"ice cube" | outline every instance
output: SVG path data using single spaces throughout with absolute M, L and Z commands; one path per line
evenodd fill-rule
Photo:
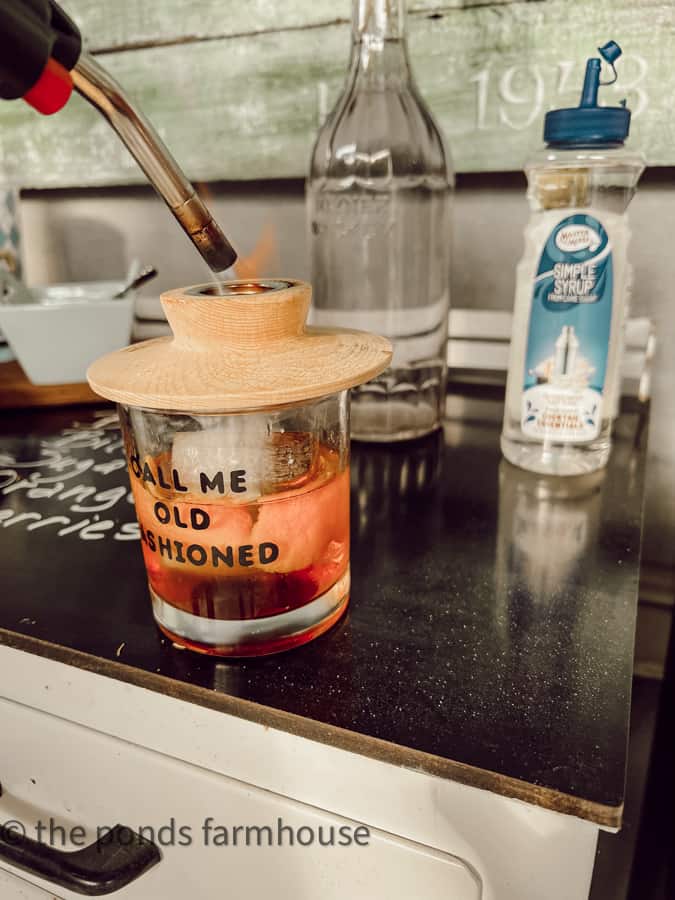
M 172 450 L 172 467 L 177 470 L 181 481 L 192 493 L 203 494 L 202 475 L 212 482 L 221 472 L 224 494 L 217 490 L 209 490 L 208 494 L 214 498 L 225 496 L 243 502 L 251 502 L 261 495 L 268 455 L 268 429 L 265 419 L 246 416 L 233 416 L 215 421 L 205 417 L 200 418 L 201 431 L 182 432 L 175 435 Z M 245 486 L 245 491 L 232 491 L 231 472 L 245 472 L 241 478 L 235 480 L 236 486 Z

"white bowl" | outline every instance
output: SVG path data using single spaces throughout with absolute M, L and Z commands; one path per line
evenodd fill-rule
M 122 281 L 101 281 L 99 282 L 64 284 L 30 289 L 34 299 L 32 303 L 0 304 L 0 328 L 30 381 L 36 384 L 62 384 L 86 381 L 86 370 L 92 362 L 103 354 L 122 348 L 130 342 L 133 314 L 134 292 L 130 292 L 124 299 L 114 301 L 111 297 L 125 285 Z

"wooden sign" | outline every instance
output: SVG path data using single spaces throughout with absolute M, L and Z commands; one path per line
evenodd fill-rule
M 350 47 L 350 0 L 156 0 L 118 0 L 113 4 L 90 0 L 65 0 L 64 5 L 81 26 L 89 45 L 151 119 L 193 180 L 304 177 L 314 136 L 344 83 Z M 675 4 L 662 0 L 491 0 L 410 0 L 408 21 L 411 58 L 417 81 L 448 140 L 458 172 L 517 170 L 541 143 L 543 117 L 548 108 L 577 104 L 586 60 L 609 38 L 623 46 L 619 82 L 603 91 L 604 103 L 615 104 L 625 97 L 633 113 L 632 146 L 643 149 L 651 166 L 675 164 Z M 0 164 L 26 188 L 143 183 L 143 175 L 102 118 L 77 96 L 61 114 L 45 119 L 20 102 L 0 104 Z

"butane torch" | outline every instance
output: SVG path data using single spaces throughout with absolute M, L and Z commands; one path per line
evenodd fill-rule
M 223 272 L 235 262 L 237 255 L 222 231 L 149 122 L 131 103 L 120 86 L 92 56 L 82 50 L 82 41 L 79 29 L 53 0 L 3 0 L 0 4 L 0 97 L 7 100 L 22 98 L 41 113 L 49 115 L 57 112 L 67 104 L 73 89 L 91 103 L 108 120 L 213 272 Z

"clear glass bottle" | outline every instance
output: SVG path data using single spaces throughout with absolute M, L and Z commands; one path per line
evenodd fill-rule
M 449 308 L 451 163 L 440 132 L 412 79 L 405 37 L 405 0 L 354 0 L 352 51 L 347 85 L 316 139 L 308 183 L 308 203 L 314 295 L 313 324 L 352 327 L 384 334 L 394 343 L 393 364 L 383 375 L 352 392 L 352 436 L 363 440 L 392 441 L 416 437 L 433 431 L 441 422 L 445 395 L 448 312 Z
M 516 465 L 542 474 L 575 475 L 603 468 L 610 454 L 612 421 L 617 415 L 620 386 L 620 365 L 630 272 L 626 257 L 629 234 L 626 212 L 645 164 L 641 155 L 624 148 L 631 112 L 624 107 L 598 107 L 600 59 L 588 60 L 580 107 L 549 112 L 545 128 L 546 148 L 526 165 L 531 216 L 525 234 L 525 252 L 518 268 L 503 431 L 501 442 L 503 456 Z M 613 41 L 599 51 L 611 65 L 621 52 Z

